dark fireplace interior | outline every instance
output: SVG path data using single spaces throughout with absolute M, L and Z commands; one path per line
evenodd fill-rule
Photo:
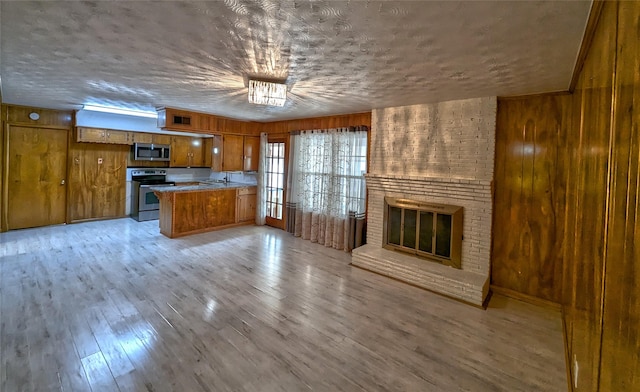
M 443 205 L 389 197 L 385 197 L 385 226 L 386 224 L 384 247 L 408 253 L 457 268 L 461 268 L 462 216 L 463 208 L 459 206 Z

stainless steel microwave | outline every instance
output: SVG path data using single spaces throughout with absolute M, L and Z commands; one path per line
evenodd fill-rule
M 170 145 L 158 144 L 138 143 L 133 144 L 134 154 L 134 160 L 153 161 L 170 161 Z

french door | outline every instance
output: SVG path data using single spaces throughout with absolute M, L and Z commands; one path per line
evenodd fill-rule
M 287 151 L 287 138 L 280 138 L 278 139 L 269 139 L 267 145 L 266 174 L 266 224 L 275 227 L 285 230 L 285 201 L 286 169 L 288 152 Z

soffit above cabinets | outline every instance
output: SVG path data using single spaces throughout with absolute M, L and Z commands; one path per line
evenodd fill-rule
M 553 1 L 494 2 L 428 1 L 332 1 L 226 0 L 222 1 L 96 1 L 22 1 L 4 2 L 0 5 L 2 97 L 5 103 L 60 109 L 77 109 L 84 103 L 121 106 L 145 110 L 168 106 L 245 120 L 269 121 L 368 111 L 372 109 L 483 96 L 505 96 L 564 90 L 568 88 L 592 1 L 559 2 Z M 247 101 L 247 78 L 252 76 L 281 80 L 289 86 L 288 99 L 284 107 L 255 106 Z

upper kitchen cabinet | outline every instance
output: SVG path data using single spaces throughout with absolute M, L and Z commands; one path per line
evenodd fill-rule
M 183 136 L 171 136 L 171 167 L 201 167 L 205 166 L 203 139 Z
M 158 134 L 154 133 L 153 135 L 152 133 L 152 139 L 151 143 L 155 144 L 159 144 L 170 145 L 171 143 L 171 135 L 162 134 Z
M 113 144 L 130 144 L 129 136 L 129 132 L 106 129 L 93 128 L 81 127 L 77 127 L 76 132 L 76 141 L 79 142 L 104 143 Z
M 157 126 L 162 129 L 169 130 L 174 130 L 195 131 L 199 130 L 199 122 L 200 116 L 196 113 L 168 108 L 160 108 L 158 111 Z
M 260 144 L 260 137 L 255 136 L 244 136 L 244 158 L 243 171 L 257 171 L 258 167 Z
M 215 122 L 206 114 L 198 113 L 182 110 L 167 108 L 160 108 L 158 111 L 157 127 L 164 130 L 185 131 L 189 132 L 208 133 L 214 129 L 211 128 L 217 126 Z
M 205 160 L 204 165 L 211 168 L 211 170 L 218 172 L 223 171 L 222 167 L 223 145 L 223 140 L 221 135 L 213 135 L 213 137 L 204 139 L 204 146 Z
M 222 171 L 242 171 L 244 166 L 244 137 L 240 135 L 223 135 L 223 148 Z
M 149 133 L 139 132 L 129 132 L 129 136 L 130 144 L 139 143 L 153 143 L 153 135 Z

